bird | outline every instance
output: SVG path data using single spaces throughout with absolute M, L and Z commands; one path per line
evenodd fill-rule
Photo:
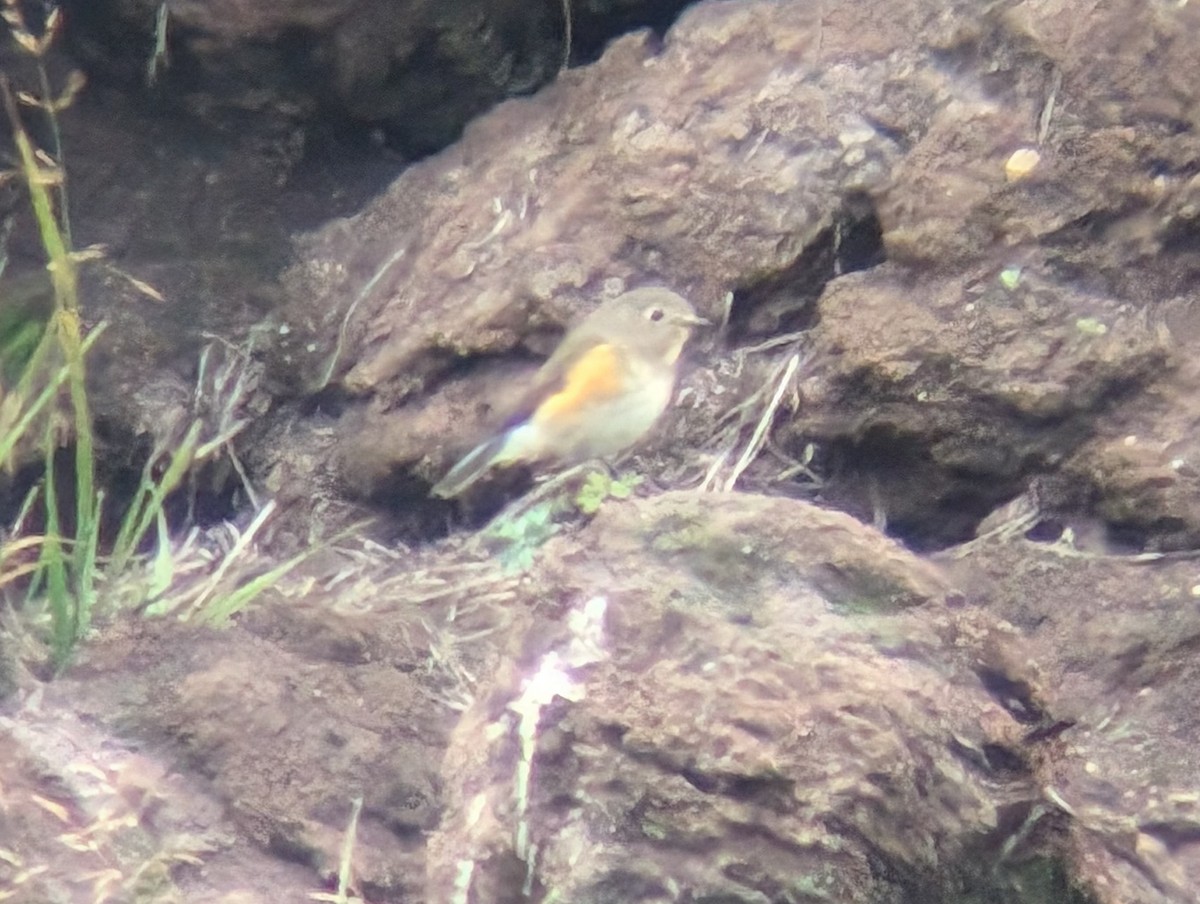
M 566 334 L 557 348 L 532 378 L 526 391 L 495 433 L 473 449 L 430 489 L 433 496 L 449 499 L 460 495 L 496 466 L 548 461 L 567 466 L 595 459 L 610 459 L 637 443 L 650 430 L 669 403 L 675 381 L 678 360 L 693 328 L 708 324 L 681 295 L 661 286 L 634 289 L 603 303 Z

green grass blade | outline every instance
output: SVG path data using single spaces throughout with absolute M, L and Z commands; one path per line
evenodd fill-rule
M 113 574 L 120 574 L 134 553 L 165 503 L 167 496 L 180 484 L 195 460 L 195 452 L 203 425 L 198 419 L 191 426 L 179 447 L 174 450 L 167 468 L 159 479 L 155 480 L 152 475 L 153 460 L 147 463 L 142 482 L 134 501 L 122 521 L 110 560 L 110 568 Z
M 77 526 L 75 547 L 72 552 L 72 559 L 77 615 L 76 633 L 78 637 L 85 636 L 91 625 L 91 615 L 96 599 L 96 568 L 99 545 L 99 528 L 105 494 L 100 490 L 96 495 L 94 507 L 92 509 L 92 521 L 86 525 L 81 524 Z
M 64 365 L 58 371 L 47 386 L 39 393 L 33 404 L 29 406 L 11 430 L 4 436 L 0 438 L 0 463 L 6 461 L 9 455 L 40 413 L 55 397 L 57 393 L 70 374 L 69 368 Z M 107 326 L 107 322 L 101 322 L 89 335 L 82 345 L 85 352 L 93 345 Z
M 174 561 L 165 514 L 160 506 L 156 514 L 157 542 L 155 554 L 150 568 L 150 581 L 147 594 L 148 599 L 153 600 L 165 593 L 174 581 L 175 573 Z
M 40 553 L 38 570 L 44 577 L 48 604 L 50 609 L 54 657 L 56 666 L 61 666 L 68 658 L 77 636 L 77 623 L 75 607 L 70 596 L 66 558 L 62 545 L 57 490 L 55 485 L 54 444 L 49 434 L 46 440 L 44 500 L 46 509 L 46 530 Z
M 192 616 L 198 621 L 216 626 L 224 625 L 230 617 L 244 609 L 261 593 L 275 584 L 295 568 L 317 552 L 361 530 L 367 522 L 352 524 L 326 541 L 322 541 L 295 555 L 269 571 L 253 579 L 226 596 L 215 599 L 208 605 Z

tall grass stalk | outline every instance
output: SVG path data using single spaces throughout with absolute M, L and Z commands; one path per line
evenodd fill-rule
M 30 405 L 23 410 L 10 430 L 0 437 L 0 467 L 4 466 L 17 444 L 27 433 L 38 417 L 57 396 L 59 391 L 69 376 L 69 369 L 64 366 L 59 369 Z M 106 324 L 102 322 L 92 330 L 82 344 L 82 353 L 86 353 L 104 331 Z M 19 385 L 16 394 L 19 398 L 28 394 Z M 33 371 L 30 367 L 22 379 L 31 377 Z
M 19 169 L 27 188 L 54 291 L 54 309 L 45 339 L 56 341 L 63 358 L 75 438 L 74 548 L 68 556 L 61 541 L 61 520 L 54 477 L 55 436 L 48 426 L 45 441 L 45 491 L 47 530 L 39 561 L 44 567 L 51 612 L 57 664 L 63 664 L 77 638 L 88 628 L 95 597 L 95 570 L 99 539 L 99 499 L 95 487 L 94 439 L 86 384 L 85 349 L 79 308 L 76 264 L 47 187 L 63 179 L 61 172 L 43 168 L 22 122 L 8 77 L 0 76 L 0 92 L 19 158 Z M 35 352 L 35 364 L 44 357 Z M 53 103 L 48 108 L 53 119 Z
M 44 471 L 40 485 L 28 494 L 15 523 L 15 538 L 0 545 L 0 590 L 18 581 L 26 582 L 26 604 L 44 597 L 50 617 L 55 666 L 66 665 L 78 641 L 89 629 L 101 579 L 112 584 L 134 561 L 147 563 L 145 590 L 166 612 L 190 598 L 193 607 L 182 616 L 222 624 L 321 547 L 315 546 L 222 596 L 222 586 L 235 559 L 248 553 L 258 531 L 274 511 L 268 504 L 209 578 L 172 597 L 168 591 L 179 575 L 168 532 L 164 503 L 198 465 L 227 448 L 237 467 L 231 443 L 247 422 L 234 417 L 237 402 L 249 391 L 245 372 L 228 389 L 228 404 L 211 438 L 204 436 L 205 422 L 198 416 L 178 443 L 158 447 L 145 466 L 139 488 L 121 518 L 108 556 L 101 558 L 100 531 L 104 494 L 96 486 L 95 446 L 84 356 L 106 326 L 100 322 L 85 339 L 79 304 L 78 266 L 86 257 L 72 250 L 58 113 L 69 105 L 84 83 L 81 75 L 72 74 L 62 95 L 53 98 L 43 59 L 62 20 L 59 11 L 52 11 L 39 37 L 27 29 L 18 0 L 0 0 L 0 18 L 6 20 L 18 45 L 36 59 L 42 97 L 14 91 L 6 74 L 0 72 L 0 100 L 8 119 L 51 280 L 53 303 L 49 318 L 1 412 L 0 468 L 10 463 L 23 439 L 40 445 Z M 65 479 L 58 451 L 61 419 L 54 416 L 64 397 L 74 440 L 73 493 L 63 494 Z M 42 110 L 50 122 L 52 158 L 35 148 L 20 118 L 19 104 Z M 22 535 L 23 527 L 39 500 L 44 511 L 44 532 L 39 535 Z M 151 530 L 155 528 L 156 552 L 147 557 L 141 551 Z M 161 300 L 155 289 L 127 276 L 139 290 Z M 196 393 L 204 381 L 206 351 Z
M 44 493 L 46 513 L 46 529 L 38 560 L 38 570 L 30 592 L 38 590 L 38 576 L 44 580 L 51 618 L 54 651 L 56 664 L 64 663 L 79 635 L 80 619 L 78 597 L 72 597 L 69 585 L 67 560 L 62 540 L 54 462 L 55 445 L 49 436 L 45 451 L 45 476 Z
M 138 490 L 123 519 L 111 553 L 110 567 L 113 572 L 121 573 L 138 549 L 143 539 L 165 503 L 167 497 L 181 482 L 197 459 L 196 453 L 203 424 L 197 419 L 191 426 L 181 444 L 170 453 L 167 467 L 157 480 L 154 476 L 155 467 L 162 459 L 162 454 L 152 455 L 145 465 Z

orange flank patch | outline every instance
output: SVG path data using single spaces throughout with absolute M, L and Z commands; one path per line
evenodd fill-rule
M 622 366 L 618 353 L 611 344 L 599 344 L 589 350 L 572 365 L 565 375 L 562 387 L 537 407 L 533 417 L 534 422 L 543 422 L 560 417 L 567 417 L 597 401 L 611 398 L 621 392 L 622 384 L 620 374 Z

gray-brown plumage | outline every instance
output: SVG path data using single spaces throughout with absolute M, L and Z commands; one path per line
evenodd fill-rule
M 447 498 L 459 495 L 495 465 L 550 460 L 566 465 L 594 458 L 609 458 L 629 448 L 645 435 L 668 405 L 675 380 L 677 361 L 693 327 L 706 323 L 685 299 L 668 289 L 651 287 L 633 290 L 600 305 L 568 334 L 531 381 L 527 391 L 496 434 L 472 450 L 433 487 L 432 494 Z

